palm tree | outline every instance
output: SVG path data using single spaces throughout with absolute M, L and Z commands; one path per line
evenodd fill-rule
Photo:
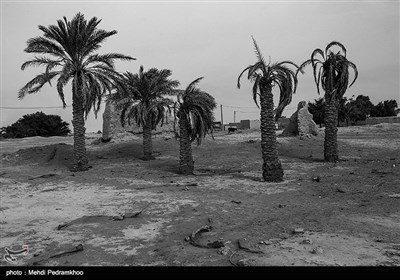
M 320 84 L 325 92 L 324 96 L 325 102 L 324 122 L 325 122 L 324 156 L 325 161 L 330 162 L 334 162 L 339 161 L 337 139 L 337 129 L 338 109 L 340 101 L 348 88 L 355 82 L 358 76 L 358 71 L 355 64 L 346 59 L 346 48 L 340 43 L 336 41 L 332 41 L 325 49 L 325 52 L 318 48 L 313 51 L 310 59 L 306 60 L 300 67 L 298 71 L 302 71 L 307 65 L 311 64 L 313 68 L 313 72 L 318 94 L 320 94 Z M 349 71 L 350 67 L 354 70 L 355 74 L 354 78 L 349 86 Z M 335 46 L 339 47 L 339 51 L 335 53 L 330 49 Z M 321 57 L 321 59 L 317 58 L 317 54 Z
M 156 68 L 152 68 L 145 72 L 143 66 L 140 66 L 139 73 L 135 75 L 127 71 L 124 75 L 124 82 L 126 85 L 127 91 L 119 91 L 111 97 L 117 108 L 121 110 L 121 123 L 124 127 L 127 121 L 130 126 L 132 118 L 139 127 L 143 127 L 143 138 L 144 160 L 149 160 L 154 159 L 152 152 L 152 140 L 151 138 L 152 132 L 160 122 L 162 126 L 167 111 L 173 103 L 171 99 L 163 97 L 166 95 L 171 95 L 175 94 L 174 89 L 179 85 L 179 81 L 169 79 L 173 71 L 167 69 L 159 70 Z
M 213 111 L 216 107 L 215 99 L 209 94 L 195 87 L 204 77 L 200 77 L 190 83 L 184 91 L 180 91 L 177 96 L 177 101 L 174 107 L 176 111 L 175 117 L 178 119 L 179 133 L 178 135 L 180 143 L 180 160 L 179 173 L 187 175 L 193 174 L 194 164 L 192 153 L 191 143 L 196 140 L 198 145 L 200 145 L 203 139 L 208 132 L 212 132 L 212 127 L 214 120 L 214 116 Z
M 120 74 L 114 70 L 114 60 L 118 59 L 125 60 L 131 60 L 135 58 L 116 53 L 112 53 L 100 55 L 94 53 L 107 38 L 117 33 L 115 30 L 110 32 L 96 28 L 101 21 L 94 17 L 87 22 L 82 13 L 77 13 L 71 21 L 67 21 L 66 17 L 57 21 L 58 25 L 51 25 L 47 27 L 39 25 L 39 29 L 43 32 L 43 36 L 31 38 L 27 41 L 27 47 L 24 51 L 28 53 L 42 54 L 22 64 L 22 70 L 29 66 L 46 66 L 45 71 L 34 78 L 19 90 L 19 100 L 28 94 L 37 93 L 47 82 L 51 86 L 51 81 L 57 77 L 56 87 L 64 108 L 66 107 L 63 88 L 72 80 L 72 93 L 74 149 L 74 158 L 73 171 L 84 171 L 90 169 L 85 146 L 85 120 L 92 108 L 97 116 L 103 95 L 118 83 Z
M 278 182 L 283 180 L 283 170 L 278 155 L 275 128 L 275 122 L 281 115 L 285 107 L 291 102 L 293 93 L 295 92 L 297 84 L 297 79 L 294 71 L 289 68 L 286 64 L 290 64 L 298 68 L 298 66 L 291 61 L 287 61 L 271 64 L 266 62 L 262 55 L 254 38 L 252 37 L 258 61 L 254 64 L 247 67 L 242 71 L 238 78 L 237 87 L 240 88 L 240 79 L 243 73 L 248 71 L 248 79 L 253 82 L 253 99 L 258 108 L 257 97 L 260 99 L 261 110 L 260 114 L 261 124 L 261 143 L 263 163 L 263 180 L 271 182 Z M 274 111 L 274 105 L 272 88 L 277 85 L 280 91 L 280 97 L 278 105 Z

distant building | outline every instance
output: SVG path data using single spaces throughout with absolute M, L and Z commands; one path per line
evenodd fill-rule
M 219 122 L 213 122 L 212 127 L 213 125 L 213 130 L 222 130 L 222 125 L 221 121 L 217 121 Z

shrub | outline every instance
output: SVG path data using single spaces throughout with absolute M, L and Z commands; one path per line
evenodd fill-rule
M 5 138 L 20 138 L 36 136 L 50 137 L 51 136 L 67 136 L 71 132 L 68 127 L 68 123 L 62 120 L 60 116 L 56 115 L 47 115 L 42 112 L 35 112 L 37 113 L 29 114 L 25 115 L 16 122 L 9 126 L 1 128 L 1 136 Z

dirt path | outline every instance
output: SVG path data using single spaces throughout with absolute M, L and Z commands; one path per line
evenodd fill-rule
M 88 172 L 73 173 L 69 171 L 72 149 L 72 138 L 27 139 L 1 142 L 2 162 L 0 170 L 1 206 L 0 252 L 5 252 L 5 247 L 18 251 L 22 245 L 29 245 L 29 255 L 17 257 L 16 265 L 30 265 L 191 266 L 292 266 L 400 266 L 400 126 L 396 124 L 381 124 L 376 126 L 339 128 L 339 148 L 342 161 L 336 164 L 323 163 L 323 136 L 308 139 L 278 137 L 280 157 L 286 174 L 283 183 L 267 183 L 261 181 L 261 156 L 259 132 L 237 133 L 229 135 L 225 132 L 216 133 L 215 140 L 206 139 L 201 147 L 193 146 L 196 176 L 177 175 L 179 145 L 171 135 L 161 134 L 153 137 L 156 160 L 147 162 L 141 160 L 142 152 L 141 138 L 132 136 L 106 144 L 90 144 L 97 136 L 89 136 L 87 147 L 92 167 Z M 211 229 L 194 236 L 195 242 L 189 238 L 196 230 L 211 224 Z M 53 257 L 57 253 L 76 248 L 81 243 L 83 250 Z M 9 265 L 2 257 L 0 265 Z

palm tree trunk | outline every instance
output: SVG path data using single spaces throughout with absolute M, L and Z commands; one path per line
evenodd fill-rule
M 144 156 L 144 160 L 154 160 L 155 158 L 152 154 L 152 128 L 151 126 L 146 124 L 146 125 L 143 126 L 143 142 Z
M 73 126 L 73 138 L 74 136 L 73 153 L 74 161 L 72 171 L 85 171 L 90 168 L 89 163 L 86 152 L 85 143 L 85 123 L 84 119 L 83 96 L 81 84 L 79 77 L 75 77 L 73 83 L 73 100 L 72 104 L 73 110 L 73 118 L 72 122 Z
M 278 156 L 276 136 L 275 128 L 275 124 L 273 110 L 273 97 L 271 88 L 265 88 L 261 90 L 260 98 L 261 112 L 261 143 L 263 163 L 263 177 L 265 181 L 272 182 L 278 182 L 283 181 L 283 170 Z
M 339 160 L 338 152 L 337 137 L 337 132 L 338 130 L 336 125 L 338 116 L 338 103 L 334 98 L 329 99 L 331 100 L 326 99 L 325 112 L 325 129 L 324 152 L 324 157 L 325 161 L 330 162 L 335 162 Z
M 180 160 L 179 173 L 187 175 L 192 175 L 193 173 L 194 167 L 194 163 L 192 153 L 191 143 L 189 135 L 187 128 L 187 120 L 184 118 L 180 118 L 179 120 L 180 136 Z
M 107 142 L 111 140 L 111 105 L 110 101 L 107 101 L 103 115 L 103 127 L 102 138 L 102 142 Z

